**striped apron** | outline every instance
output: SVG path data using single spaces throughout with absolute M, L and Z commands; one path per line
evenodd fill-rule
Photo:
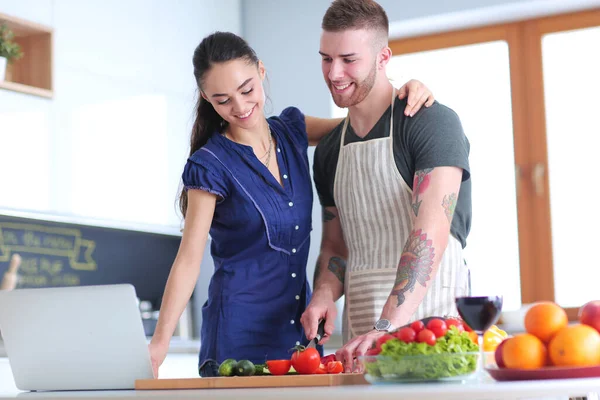
M 393 114 L 394 100 L 392 100 L 389 137 L 343 145 L 349 117 L 345 120 L 341 135 L 340 151 L 334 184 L 334 197 L 348 251 L 348 256 L 344 287 L 345 301 L 343 320 L 343 338 L 345 344 L 354 337 L 372 330 L 393 288 L 402 251 L 412 229 L 414 221 L 411 207 L 412 191 L 398 171 L 393 152 Z M 427 295 L 410 321 L 430 316 L 458 315 L 455 306 L 454 296 L 467 293 L 467 269 L 464 263 L 461 244 L 451 234 L 435 279 L 428 283 Z

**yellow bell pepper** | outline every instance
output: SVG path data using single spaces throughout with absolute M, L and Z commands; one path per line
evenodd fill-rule
M 508 338 L 508 334 L 504 331 L 498 328 L 498 326 L 494 325 L 492 325 L 489 330 L 498 333 L 502 336 L 506 338 L 507 336 Z
M 485 352 L 491 352 L 495 351 L 499 344 L 508 336 L 506 332 L 500 329 L 494 325 L 484 334 L 484 342 L 483 346 Z
M 483 346 L 485 352 L 491 352 L 495 351 L 497 347 L 502 341 L 508 337 L 508 334 L 504 331 L 500 329 L 494 324 L 484 335 Z M 476 344 L 478 344 L 478 335 L 474 332 L 468 332 L 469 338 Z

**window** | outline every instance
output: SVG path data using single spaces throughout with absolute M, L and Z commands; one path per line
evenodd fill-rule
M 600 129 L 597 120 L 597 96 L 600 91 L 600 79 L 597 75 L 600 70 L 600 50 L 592 51 L 600 42 L 600 27 L 544 35 L 542 45 L 548 155 L 549 192 L 551 209 L 552 233 L 552 249 L 554 265 L 554 281 L 556 301 L 565 306 L 577 307 L 592 299 L 590 295 L 597 291 L 595 279 L 585 279 L 596 262 L 592 251 L 600 221 L 596 185 L 597 155 L 600 148 Z M 565 90 L 566 79 L 570 89 Z
M 595 180 L 594 157 L 600 144 L 595 97 L 600 90 L 600 53 L 597 49 L 600 38 L 600 9 L 518 22 L 394 41 L 390 45 L 395 56 L 391 64 L 391 76 L 401 81 L 408 77 L 420 79 L 433 89 L 438 100 L 458 112 L 471 143 L 474 221 L 466 252 L 474 270 L 482 268 L 489 272 L 473 281 L 473 285 L 502 285 L 507 299 L 507 309 L 517 308 L 520 304 L 544 300 L 557 301 L 574 319 L 578 307 L 597 296 L 591 279 L 585 279 L 595 262 L 595 252 L 587 250 L 595 238 L 595 228 L 600 222 L 593 197 Z M 520 297 L 514 293 L 520 285 Z

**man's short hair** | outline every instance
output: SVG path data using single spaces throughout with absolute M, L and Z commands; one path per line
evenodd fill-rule
M 322 29 L 329 32 L 338 32 L 348 30 L 368 29 L 379 31 L 386 44 L 389 34 L 389 23 L 387 15 L 384 9 L 376 2 L 372 0 L 334 0 L 324 15 L 322 22 Z

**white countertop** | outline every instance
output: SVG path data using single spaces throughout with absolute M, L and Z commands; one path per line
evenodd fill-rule
M 164 391 L 127 391 L 49 392 L 20 392 L 15 386 L 7 358 L 0 358 L 0 398 L 63 399 L 80 399 L 84 400 L 101 399 L 137 399 L 170 400 L 174 398 L 215 399 L 254 399 L 258 400 L 281 399 L 283 394 L 287 400 L 321 400 L 341 399 L 349 400 L 370 398 L 380 400 L 397 400 L 401 398 L 417 398 L 421 400 L 464 400 L 487 399 L 567 399 L 571 397 L 588 395 L 588 400 L 598 400 L 596 393 L 600 391 L 600 378 L 588 379 L 518 382 L 495 382 L 491 380 L 485 383 L 457 383 L 373 385 L 319 388 L 219 389 Z M 178 378 L 197 377 L 197 356 L 189 354 L 169 354 L 160 371 L 161 378 Z

